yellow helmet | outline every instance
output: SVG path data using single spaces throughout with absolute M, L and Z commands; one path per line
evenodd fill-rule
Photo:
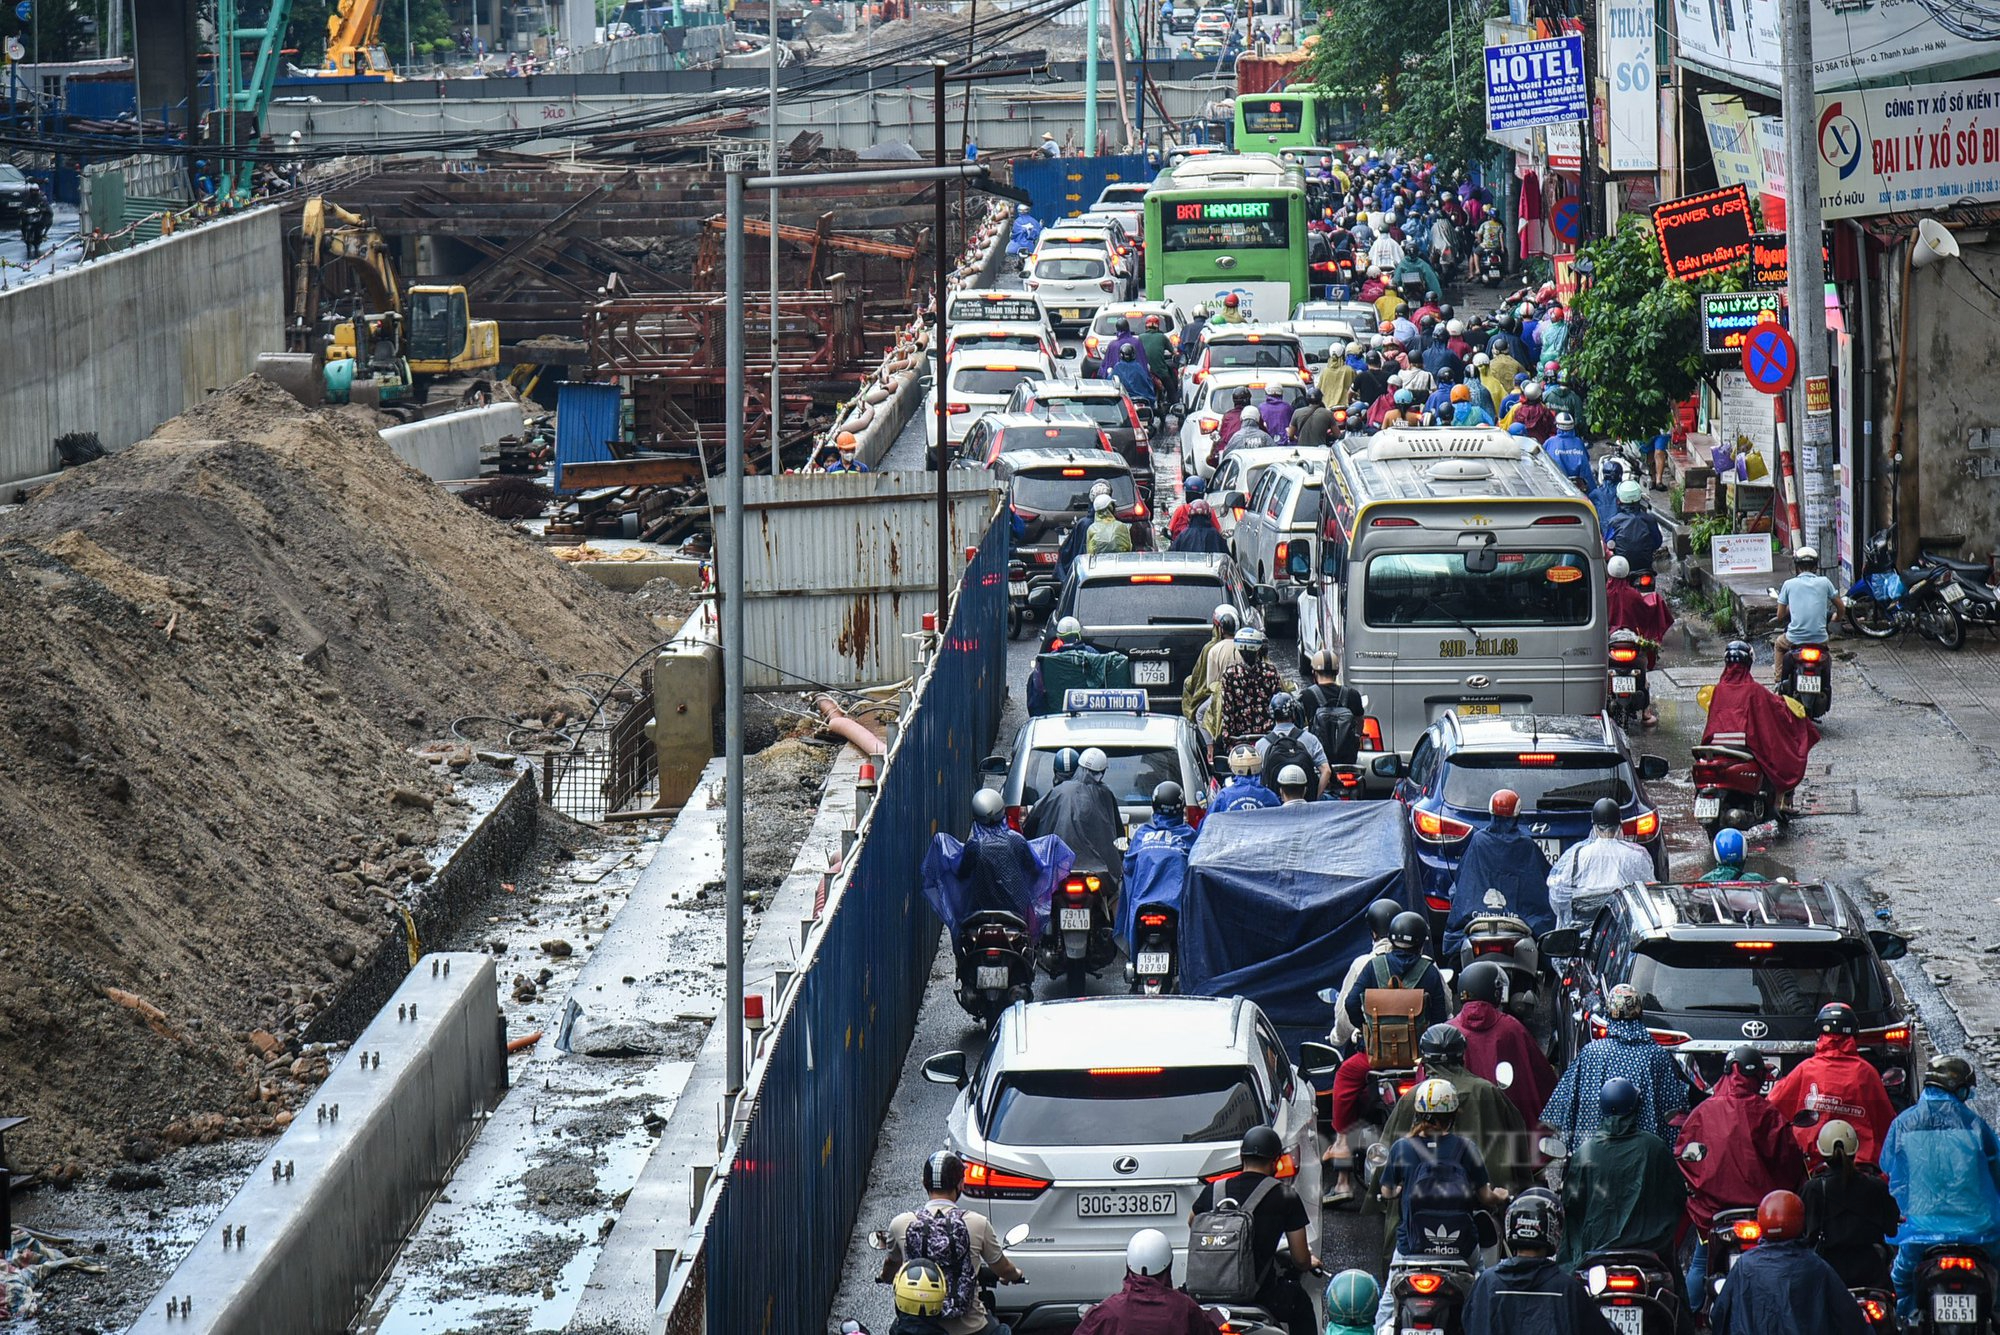
M 942 1316 L 947 1292 L 942 1268 L 936 1263 L 928 1260 L 911 1260 L 902 1265 L 894 1280 L 894 1303 L 898 1314 L 926 1316 Z

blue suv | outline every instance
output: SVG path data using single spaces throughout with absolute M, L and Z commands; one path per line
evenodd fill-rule
M 1620 803 L 1625 835 L 1650 852 L 1658 879 L 1666 879 L 1667 862 L 1660 816 L 1644 785 L 1665 777 L 1669 766 L 1661 756 L 1632 756 L 1624 734 L 1607 715 L 1506 715 L 1464 718 L 1447 710 L 1418 739 L 1407 762 L 1388 755 L 1373 762 L 1376 774 L 1397 779 L 1392 794 L 1408 811 L 1421 870 L 1421 883 L 1435 931 L 1441 932 L 1460 858 L 1471 833 L 1488 822 L 1490 798 L 1503 787 L 1520 795 L 1519 818 L 1523 830 L 1535 838 L 1552 864 L 1567 847 L 1589 835 L 1592 807 L 1607 796 Z

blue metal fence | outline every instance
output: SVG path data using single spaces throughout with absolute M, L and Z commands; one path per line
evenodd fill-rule
M 844 892 L 833 905 L 795 997 L 768 1043 L 755 1109 L 713 1211 L 705 1238 L 708 1335 L 822 1335 L 885 1112 L 898 1080 L 936 948 L 939 924 L 922 897 L 916 871 L 934 832 L 963 830 L 969 821 L 975 770 L 997 727 L 1005 684 L 1007 527 L 1002 509 L 968 568 L 952 620 L 887 767 Z
M 1144 154 L 1114 156 L 1046 158 L 1041 157 L 1017 159 L 1013 165 L 1013 183 L 1031 194 L 1033 214 L 1045 225 L 1086 211 L 1108 184 L 1116 182 L 1150 182 L 1159 168 Z
M 567 491 L 562 481 L 565 464 L 604 461 L 614 458 L 612 444 L 622 438 L 621 411 L 622 390 L 616 383 L 566 382 L 557 389 L 557 427 L 552 487 L 559 493 Z

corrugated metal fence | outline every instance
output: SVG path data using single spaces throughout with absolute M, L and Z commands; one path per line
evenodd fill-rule
M 608 461 L 614 458 L 613 445 L 622 439 L 621 417 L 622 391 L 616 383 L 566 382 L 559 387 L 557 393 L 557 434 L 552 486 L 559 493 L 569 490 L 564 487 L 561 473 L 565 464 Z
M 1013 183 L 1031 194 L 1033 214 L 1045 225 L 1084 212 L 1096 201 L 1106 185 L 1116 182 L 1151 182 L 1159 168 L 1143 154 L 1092 157 L 1032 158 L 1016 159 L 1013 165 Z
M 934 832 L 966 828 L 976 765 L 997 727 L 1006 680 L 1006 518 L 995 515 L 960 588 L 953 618 L 891 757 L 845 881 L 838 884 L 787 1005 L 750 1075 L 748 1096 L 756 1102 L 712 1209 L 704 1243 L 708 1335 L 822 1335 L 886 1106 L 895 1088 L 924 990 L 940 927 L 922 897 L 915 872 Z

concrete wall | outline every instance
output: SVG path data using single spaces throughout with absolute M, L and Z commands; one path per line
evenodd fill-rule
M 1905 502 L 1916 492 L 1915 528 L 1902 534 L 1903 552 L 1910 554 L 1914 537 L 1945 551 L 1981 559 L 2000 548 L 2000 381 L 1985 371 L 2000 361 L 2000 329 L 1990 319 L 1972 318 L 1967 293 L 1985 310 L 1988 303 L 1962 265 L 1993 286 L 2000 286 L 2000 244 L 1965 245 L 1961 258 L 1914 271 L 1906 298 L 1910 303 L 1908 373 L 1912 376 L 1904 406 Z M 1886 404 L 1894 404 L 1894 362 L 1880 381 Z M 1895 324 L 1888 323 L 1889 336 L 1878 341 L 1885 354 L 1893 354 Z M 1882 447 L 1886 453 L 1893 424 L 1885 407 Z M 1900 278 L 1900 252 L 1891 251 L 1894 273 Z M 1893 299 L 1885 305 L 1890 320 L 1898 313 Z
M 279 211 L 266 208 L 161 239 L 0 293 L 0 346 L 7 349 L 6 372 L 0 382 L 0 499 L 8 499 L 13 485 L 55 472 L 60 464 L 52 439 L 69 431 L 96 431 L 106 449 L 125 448 L 212 392 L 251 372 L 258 353 L 283 349 L 284 277 Z
M 658 761 L 660 807 L 677 808 L 687 804 L 707 763 L 722 749 L 719 723 L 723 689 L 723 671 L 715 602 L 704 602 L 688 617 L 669 649 L 657 656 L 654 668 L 655 717 L 652 730 Z
M 518 403 L 505 403 L 470 409 L 382 430 L 381 437 L 401 459 L 435 480 L 477 479 L 481 473 L 481 450 L 505 437 L 523 431 L 523 411 Z

